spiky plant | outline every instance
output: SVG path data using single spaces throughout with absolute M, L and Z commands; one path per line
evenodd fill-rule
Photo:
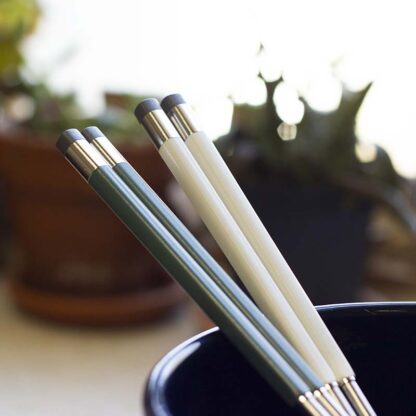
M 98 123 L 115 141 L 122 142 L 131 140 L 137 141 L 137 137 L 145 136 L 139 132 L 141 128 L 131 115 L 131 110 L 142 97 L 126 94 L 115 94 L 118 98 L 117 102 L 108 102 L 104 111 L 94 118 L 87 118 L 78 103 L 74 93 L 59 94 L 51 90 L 44 81 L 30 82 L 22 75 L 22 71 L 25 67 L 25 57 L 21 50 L 22 43 L 34 30 L 41 14 L 37 0 L 0 0 L 0 132 L 21 129 L 29 130 L 32 138 L 38 136 L 55 140 L 57 135 L 63 130 L 72 126 L 85 126 Z
M 340 104 L 336 110 L 324 113 L 314 110 L 302 96 L 298 97 L 304 105 L 304 116 L 296 126 L 288 126 L 279 116 L 273 99 L 276 88 L 283 82 L 282 78 L 269 82 L 259 75 L 266 87 L 266 101 L 262 106 L 235 105 L 230 133 L 218 139 L 216 144 L 240 180 L 245 183 L 269 182 L 276 183 L 287 182 L 306 185 L 323 184 L 335 187 L 385 205 L 398 217 L 407 228 L 416 233 L 415 205 L 409 190 L 408 182 L 397 173 L 385 149 L 377 146 L 373 160 L 365 162 L 360 160 L 356 150 L 358 141 L 355 131 L 356 116 L 372 84 L 368 84 L 362 91 L 352 92 L 343 87 Z M 285 134 L 285 130 L 293 135 L 289 141 Z

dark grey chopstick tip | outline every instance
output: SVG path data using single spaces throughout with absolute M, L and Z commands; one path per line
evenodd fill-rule
M 149 98 L 144 100 L 138 104 L 134 112 L 135 115 L 139 122 L 142 123 L 144 118 L 149 112 L 157 110 L 161 110 L 161 105 L 160 107 L 159 101 L 153 98 Z
M 64 154 L 66 154 L 66 153 L 68 149 L 72 144 L 78 140 L 82 140 L 85 139 L 83 135 L 76 129 L 68 129 L 63 132 L 59 137 L 56 143 L 56 148 L 57 146 L 58 150 Z
M 166 112 L 164 113 L 169 113 L 174 107 L 180 104 L 185 104 L 186 102 L 183 97 L 179 94 L 172 94 L 167 96 L 162 100 L 161 105 L 162 109 Z
M 95 126 L 90 126 L 85 128 L 81 131 L 81 132 L 83 136 L 87 139 L 87 141 L 91 143 L 91 142 L 99 137 L 105 137 L 105 136 L 99 128 Z

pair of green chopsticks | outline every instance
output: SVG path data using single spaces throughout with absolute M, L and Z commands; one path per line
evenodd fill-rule
M 299 405 L 310 415 L 348 415 L 336 399 L 311 370 L 303 359 L 208 253 L 101 132 L 97 127 L 90 127 L 80 132 L 74 128 L 66 131 L 58 138 L 57 147 L 128 228 L 148 249 L 159 262 L 187 291 L 235 345 L 290 405 Z

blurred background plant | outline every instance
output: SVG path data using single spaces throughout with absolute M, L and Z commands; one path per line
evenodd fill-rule
M 11 296 L 19 307 L 34 314 L 62 322 L 97 325 L 135 323 L 157 319 L 168 313 L 184 300 L 183 293 L 91 190 L 85 185 L 55 148 L 55 142 L 60 133 L 69 128 L 82 128 L 95 124 L 118 145 L 126 157 L 161 196 L 172 178 L 131 113 L 142 97 L 130 93 L 104 92 L 105 105 L 102 111 L 92 117 L 87 115 L 72 91 L 61 93 L 50 87 L 46 81 L 50 73 L 38 78 L 30 73 L 22 48 L 25 39 L 35 31 L 41 12 L 36 0 L 1 0 L 0 5 L 0 197 L 0 246 L 8 248 L 4 275 L 8 278 Z M 64 53 L 56 64 L 65 65 L 69 53 Z M 58 69 L 52 66 L 48 70 L 52 72 Z
M 40 12 L 37 2 L 34 0 L 3 0 L 0 4 L 0 37 L 2 48 L 2 52 L 0 58 L 0 86 L 2 93 L 6 92 L 20 84 L 19 75 L 19 70 L 24 61 L 23 55 L 20 50 L 20 44 L 25 37 L 32 33 L 36 26 Z
M 22 42 L 35 31 L 38 22 L 41 15 L 41 11 L 36 0 L 1 0 L 0 5 L 0 41 L 1 45 L 0 66 L 0 130 L 24 129 L 31 132 L 33 136 L 55 139 L 60 132 L 73 125 L 100 125 L 113 139 L 117 144 L 144 138 L 143 131 L 131 115 L 131 110 L 143 97 L 137 95 L 124 93 L 105 93 L 105 110 L 93 117 L 87 117 L 78 102 L 74 93 L 58 93 L 51 89 L 44 80 L 28 81 L 25 57 L 21 50 Z M 64 61 L 58 64 L 64 65 Z
M 358 299 L 368 251 L 367 241 L 370 214 L 379 207 L 386 208 L 399 222 L 404 231 L 414 236 L 416 232 L 416 211 L 413 188 L 411 182 L 397 173 L 388 154 L 381 146 L 360 142 L 356 134 L 356 121 L 357 115 L 371 87 L 371 82 L 358 91 L 350 91 L 337 77 L 337 63 L 332 66 L 332 75 L 342 87 L 338 105 L 328 111 L 320 111 L 311 107 L 306 96 L 292 87 L 282 75 L 273 80 L 265 79 L 260 71 L 258 77 L 264 84 L 266 92 L 265 102 L 261 105 L 235 104 L 230 132 L 216 140 L 216 144 L 301 282 L 315 303 L 343 302 Z M 264 48 L 260 45 L 259 59 L 264 52 Z
M 162 95 L 178 88 L 196 107 L 211 134 L 221 151 L 270 231 L 314 301 L 320 303 L 348 301 L 358 298 L 367 255 L 366 236 L 383 234 L 371 231 L 375 222 L 385 224 L 399 220 L 400 235 L 406 235 L 411 248 L 416 228 L 412 180 L 404 178 L 414 173 L 410 155 L 403 151 L 410 143 L 403 135 L 403 125 L 396 120 L 409 118 L 403 98 L 400 111 L 390 107 L 386 118 L 379 123 L 362 123 L 364 110 L 374 108 L 378 79 L 371 83 L 371 64 L 359 54 L 344 54 L 343 28 L 333 27 L 331 22 L 338 22 L 337 10 L 325 6 L 334 16 L 317 27 L 315 22 L 298 13 L 298 7 L 289 2 L 281 2 L 285 17 L 278 25 L 264 13 L 257 19 L 265 30 L 256 37 L 246 31 L 248 25 L 255 25 L 250 10 L 244 8 L 240 23 L 229 33 L 229 14 L 235 9 L 229 4 L 217 26 L 220 32 L 206 38 L 198 26 L 198 35 L 191 39 L 195 62 L 207 61 L 199 67 L 167 66 L 164 62 L 183 61 L 189 55 L 186 49 L 167 47 L 166 38 L 154 36 L 150 50 L 142 40 L 148 34 L 146 18 L 137 25 L 139 18 L 157 12 L 155 4 L 127 1 L 115 19 L 112 5 L 100 4 L 105 25 L 117 25 L 118 31 L 97 32 L 91 29 L 88 18 L 99 2 L 64 2 L 59 6 L 49 0 L 5 0 L 0 3 L 0 29 L 2 48 L 0 60 L 0 170 L 3 181 L 8 188 L 7 199 L 14 230 L 13 238 L 20 243 L 35 238 L 27 250 L 33 266 L 47 250 L 36 250 L 44 236 L 43 230 L 25 222 L 27 206 L 39 206 L 38 223 L 51 223 L 51 217 L 44 215 L 52 204 L 61 201 L 63 205 L 55 208 L 55 212 L 63 212 L 64 200 L 74 204 L 72 211 L 85 209 L 78 202 L 87 195 L 79 180 L 55 154 L 54 143 L 58 134 L 67 127 L 97 125 L 118 145 L 127 147 L 123 151 L 129 159 L 140 164 L 162 195 L 171 179 L 155 153 L 136 144 L 148 143 L 144 133 L 130 112 L 146 91 L 153 90 Z M 357 22 L 357 34 L 352 40 L 353 49 L 362 45 L 367 19 L 358 22 L 354 10 L 344 11 Z M 51 279 L 46 286 L 55 287 L 57 275 L 69 276 L 71 272 L 43 271 Z M 373 221 L 380 207 L 393 214 L 388 220 Z M 56 159 L 55 178 L 54 184 L 44 166 Z M 377 64 L 391 70 L 384 49 Z M 258 39 L 263 39 L 271 49 L 261 47 L 257 56 Z M 165 3 L 166 16 L 179 6 Z M 298 32 L 291 30 L 294 19 L 301 18 Z M 89 282 L 81 272 L 72 282 Z M 104 266 L 90 265 L 83 270 L 106 270 Z M 318 41 L 304 37 L 307 32 L 317 34 Z M 254 15 L 266 8 L 265 4 L 252 9 Z M 189 31 L 187 18 L 178 30 Z M 57 190 L 66 178 L 68 189 Z M 79 185 L 83 198 L 72 193 Z M 402 129 L 400 134 L 392 129 L 393 123 Z M 59 283 L 72 290 L 70 281 Z M 304 11 L 310 6 L 305 2 L 300 6 Z M 25 164 L 25 172 L 14 167 Z M 44 267 L 52 262 L 44 257 Z M 62 232 L 57 223 L 53 231 Z M 138 31 L 131 37 L 131 27 Z
M 388 208 L 411 233 L 416 233 L 416 215 L 414 193 L 408 179 L 397 173 L 388 154 L 381 146 L 359 142 L 355 131 L 357 115 L 371 87 L 371 83 L 359 91 L 350 91 L 343 85 L 339 106 L 328 112 L 314 110 L 303 96 L 293 91 L 287 92 L 288 86 L 282 76 L 273 81 L 266 81 L 260 73 L 259 78 L 264 82 L 266 89 L 266 100 L 263 105 L 257 106 L 242 104 L 235 104 L 230 132 L 216 140 L 217 146 L 242 182 L 249 184 L 286 183 L 305 185 L 329 185 L 346 191 L 351 195 L 358 195 Z M 286 123 L 279 114 L 279 93 L 290 94 L 301 114 L 297 123 Z

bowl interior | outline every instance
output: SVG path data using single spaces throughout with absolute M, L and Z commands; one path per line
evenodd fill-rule
M 145 395 L 146 411 L 148 416 L 227 415 L 301 415 L 301 410 L 288 407 L 223 335 L 220 331 L 214 330 L 203 334 L 176 348 L 156 365 L 149 378 Z M 383 415 L 416 415 L 416 402 L 413 398 L 413 392 L 416 387 L 416 303 L 368 304 L 338 305 L 319 308 L 321 314 L 355 370 L 360 385 L 377 412 Z

